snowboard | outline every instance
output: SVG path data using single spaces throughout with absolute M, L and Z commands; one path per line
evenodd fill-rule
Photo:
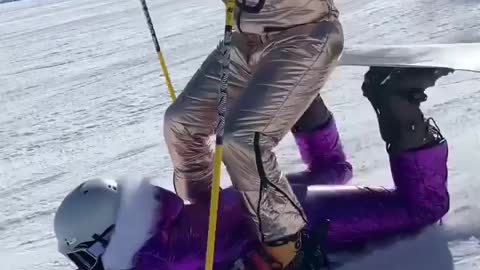
M 449 44 L 436 44 L 414 45 L 360 45 L 346 46 L 340 58 L 339 66 L 377 66 L 400 67 L 437 68 L 448 68 L 461 71 L 475 72 L 480 73 L 480 43 L 453 43 Z

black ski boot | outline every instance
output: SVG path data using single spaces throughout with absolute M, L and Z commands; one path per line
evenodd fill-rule
M 325 245 L 329 223 L 326 221 L 323 226 L 321 226 L 314 231 L 306 229 L 304 229 L 294 235 L 277 240 L 279 241 L 269 242 L 267 245 L 271 247 L 280 246 L 287 244 L 293 244 L 296 251 L 296 255 L 288 265 L 283 267 L 281 263 L 277 261 L 267 252 L 262 244 L 258 246 L 252 251 L 235 261 L 232 265 L 227 268 L 229 270 L 321 270 L 328 269 L 329 261 L 323 248 Z
M 329 265 L 329 261 L 324 248 L 326 243 L 329 226 L 328 219 L 321 226 L 317 227 L 313 230 L 305 228 L 293 236 L 286 239 L 281 240 L 277 243 L 269 243 L 269 245 L 283 245 L 286 241 L 295 243 L 296 255 L 290 263 L 283 269 L 286 270 L 317 270 L 328 269 Z M 273 267 L 270 269 L 281 269 Z

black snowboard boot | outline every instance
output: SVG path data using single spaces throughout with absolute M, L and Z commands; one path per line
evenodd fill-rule
M 454 71 L 450 69 L 430 68 L 402 68 L 380 67 L 371 67 L 365 75 L 363 84 L 362 85 L 363 95 L 368 98 L 374 109 L 377 115 L 381 135 L 387 146 L 388 153 L 392 155 L 406 151 L 420 149 L 438 143 L 444 139 L 432 119 L 425 119 L 420 107 L 421 103 L 427 100 L 426 89 L 434 85 L 439 78 Z

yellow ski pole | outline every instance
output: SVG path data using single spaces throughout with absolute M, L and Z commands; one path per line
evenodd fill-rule
M 231 40 L 233 27 L 234 17 L 235 0 L 227 0 L 226 19 L 224 38 L 223 42 L 224 48 L 221 82 L 219 93 L 219 98 L 217 110 L 218 116 L 218 124 L 216 134 L 216 141 L 214 163 L 213 183 L 212 183 L 210 207 L 207 249 L 205 270 L 213 270 L 214 257 L 216 234 L 216 229 L 218 217 L 219 195 L 220 189 L 221 167 L 222 162 L 223 138 L 225 122 L 225 118 L 227 91 L 229 74 L 230 56 Z M 167 84 L 173 102 L 176 98 L 174 89 L 168 71 L 167 66 L 158 41 L 149 12 L 148 7 L 145 0 L 140 0 L 155 47 Z
M 208 237 L 205 270 L 213 270 L 217 222 L 218 216 L 219 195 L 220 189 L 221 166 L 222 162 L 223 138 L 225 122 L 226 103 L 229 72 L 231 42 L 234 17 L 235 0 L 227 0 L 225 32 L 224 30 L 222 70 L 221 82 L 219 92 L 219 99 L 217 108 L 218 116 L 218 124 L 216 132 L 216 141 L 214 163 L 213 181 L 212 185 L 210 207 Z
M 146 3 L 146 0 L 140 0 L 145 16 L 151 35 L 157 54 L 159 60 L 164 74 L 167 85 L 172 101 L 172 102 L 176 100 L 176 97 L 174 88 L 170 78 L 165 59 L 162 52 L 157 38 L 151 18 L 149 12 L 148 7 Z

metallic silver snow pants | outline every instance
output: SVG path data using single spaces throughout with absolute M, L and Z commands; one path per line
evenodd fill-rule
M 223 161 L 230 176 L 233 186 L 243 194 L 244 203 L 258 229 L 259 236 L 262 241 L 269 242 L 294 234 L 304 227 L 306 221 L 305 216 L 286 178 L 282 173 L 272 150 L 287 133 L 301 116 L 322 88 L 334 68 L 343 49 L 343 33 L 341 25 L 335 18 L 331 20 L 293 27 L 282 31 L 263 35 L 234 33 L 232 43 L 231 60 L 223 154 Z M 166 111 L 164 127 L 164 135 L 174 166 L 174 180 L 177 194 L 186 200 L 194 200 L 203 194 L 209 194 L 213 170 L 213 137 L 217 114 L 217 102 L 221 71 L 222 47 L 221 43 L 207 58 L 174 103 Z

